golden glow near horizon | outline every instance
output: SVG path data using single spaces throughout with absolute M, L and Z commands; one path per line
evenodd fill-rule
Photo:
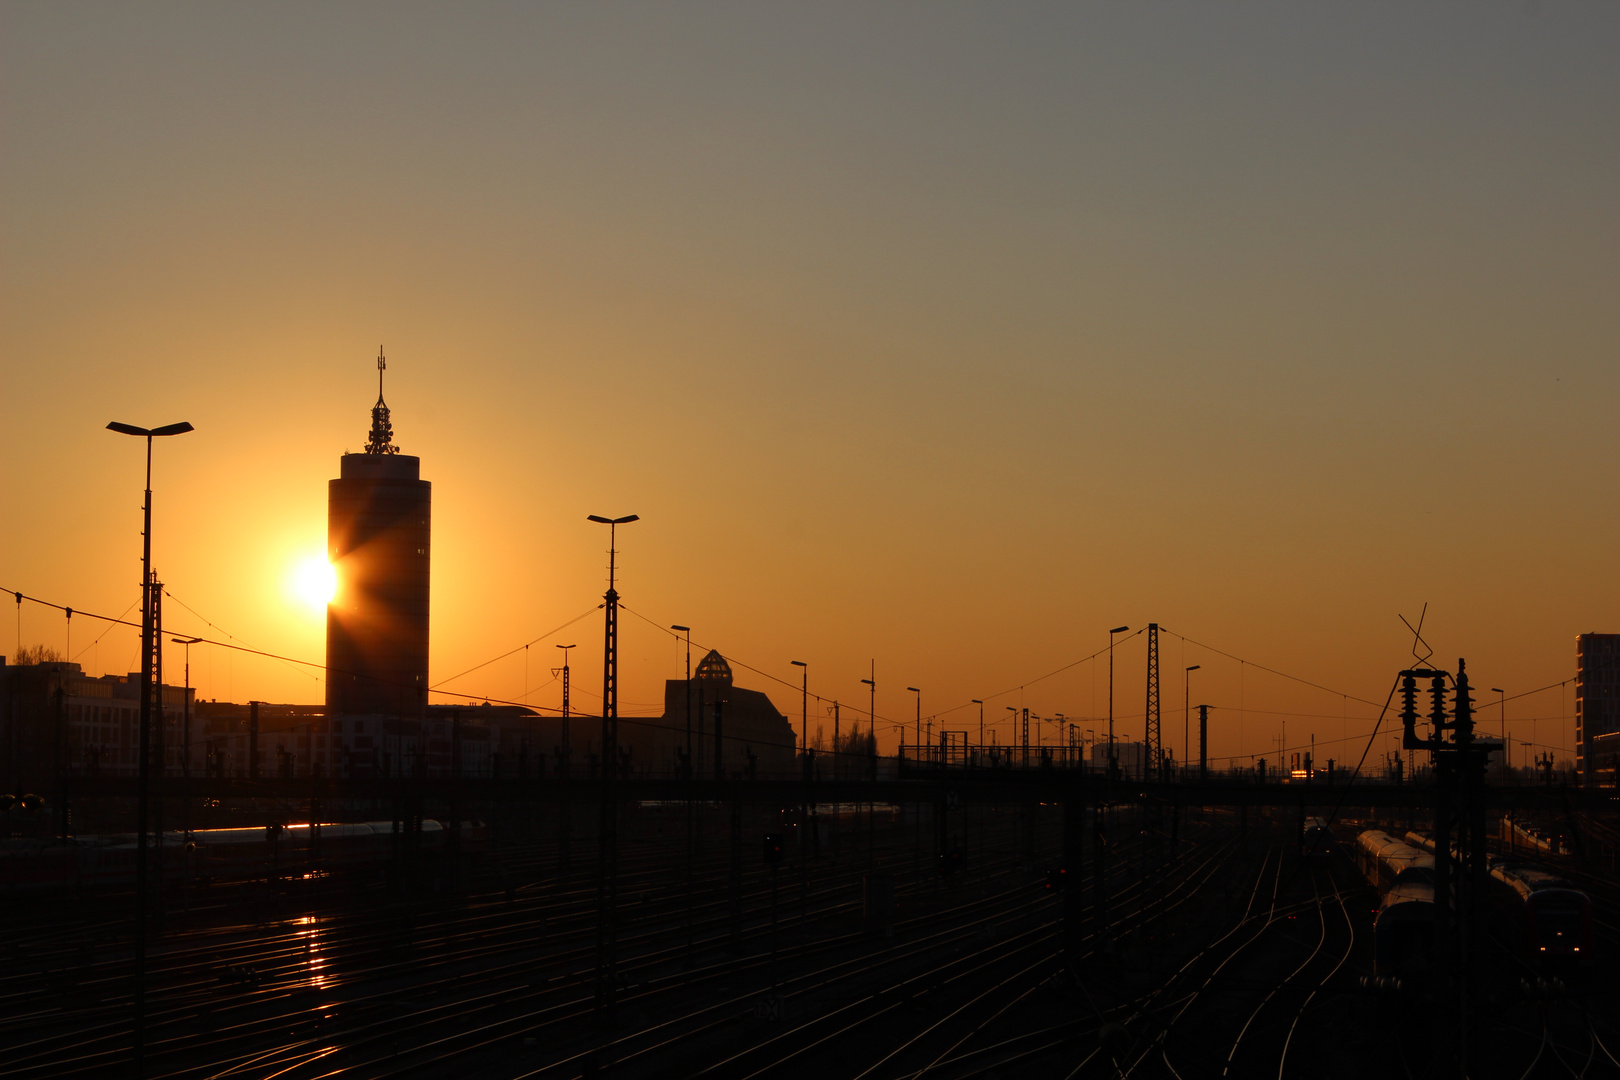
M 294 566 L 290 575 L 290 587 L 293 594 L 310 609 L 324 613 L 326 607 L 335 598 L 338 584 L 336 569 L 329 563 L 324 555 L 314 555 L 305 558 Z
M 143 452 L 106 421 L 196 426 L 153 448 L 154 550 L 169 628 L 317 662 L 324 658 L 323 577 L 301 561 L 326 547 L 327 483 L 366 439 L 383 341 L 394 441 L 433 484 L 430 679 L 443 689 L 556 707 L 555 644 L 571 642 L 576 708 L 599 692 L 606 546 L 587 513 L 642 516 L 618 534 L 624 711 L 656 712 L 685 655 L 666 625 L 685 624 L 798 723 L 797 657 L 810 664 L 810 728 L 865 711 L 873 657 L 885 748 L 915 705 L 952 731 L 987 728 L 1005 746 L 1012 707 L 1097 721 L 1108 713 L 1106 662 L 1039 678 L 1102 648 L 1117 624 L 1115 715 L 1122 738 L 1141 738 L 1147 621 L 1192 638 L 1163 641 L 1163 729 L 1180 755 L 1184 666 L 1219 756 L 1273 754 L 1278 737 L 1356 756 L 1413 641 L 1399 619 L 1430 607 L 1424 634 L 1446 667 L 1465 655 L 1479 685 L 1504 687 L 1511 737 L 1571 748 L 1575 635 L 1620 628 L 1613 462 L 1620 461 L 1619 227 L 1620 5 L 1292 5 L 922 7 L 422 7 L 409 19 L 365 1 L 336 8 L 0 6 L 1 290 L 1 586 L 115 617 L 138 598 Z M 319 703 L 321 679 L 304 667 L 193 645 L 191 674 L 203 697 Z M 24 604 L 0 639 L 63 649 L 98 674 L 138 668 L 136 633 Z M 1323 692 L 1263 672 L 1260 663 L 1333 689 Z

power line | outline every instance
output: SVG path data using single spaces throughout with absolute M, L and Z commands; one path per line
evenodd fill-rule
M 532 640 L 458 674 L 430 686 L 429 690 L 434 690 L 456 680 L 524 650 L 556 634 L 600 609 L 604 605 L 598 604 L 554 629 Z

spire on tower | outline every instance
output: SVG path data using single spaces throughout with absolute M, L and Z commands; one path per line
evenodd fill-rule
M 383 373 L 386 369 L 386 360 L 380 345 L 377 365 L 379 377 L 379 396 L 376 404 L 372 410 L 372 425 L 368 441 L 365 447 L 364 453 L 382 455 L 397 454 L 400 450 L 392 444 L 392 429 L 390 419 L 390 412 L 384 401 L 383 394 Z

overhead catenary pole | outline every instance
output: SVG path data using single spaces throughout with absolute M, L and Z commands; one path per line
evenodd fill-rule
M 1140 778 L 1145 780 L 1151 773 L 1159 770 L 1161 762 L 1161 734 L 1158 623 L 1149 623 L 1147 629 L 1147 678 L 1145 720 L 1146 757 L 1141 766 Z

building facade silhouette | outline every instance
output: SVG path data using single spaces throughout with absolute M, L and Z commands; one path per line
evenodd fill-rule
M 329 481 L 328 555 L 337 575 L 336 595 L 328 607 L 326 707 L 328 717 L 371 715 L 421 719 L 425 713 L 429 651 L 431 524 L 431 484 L 420 478 L 420 458 L 401 454 L 393 443 L 389 409 L 383 399 L 381 382 L 385 361 L 379 356 L 379 397 L 372 411 L 372 427 L 364 452 L 342 455 L 339 478 Z

